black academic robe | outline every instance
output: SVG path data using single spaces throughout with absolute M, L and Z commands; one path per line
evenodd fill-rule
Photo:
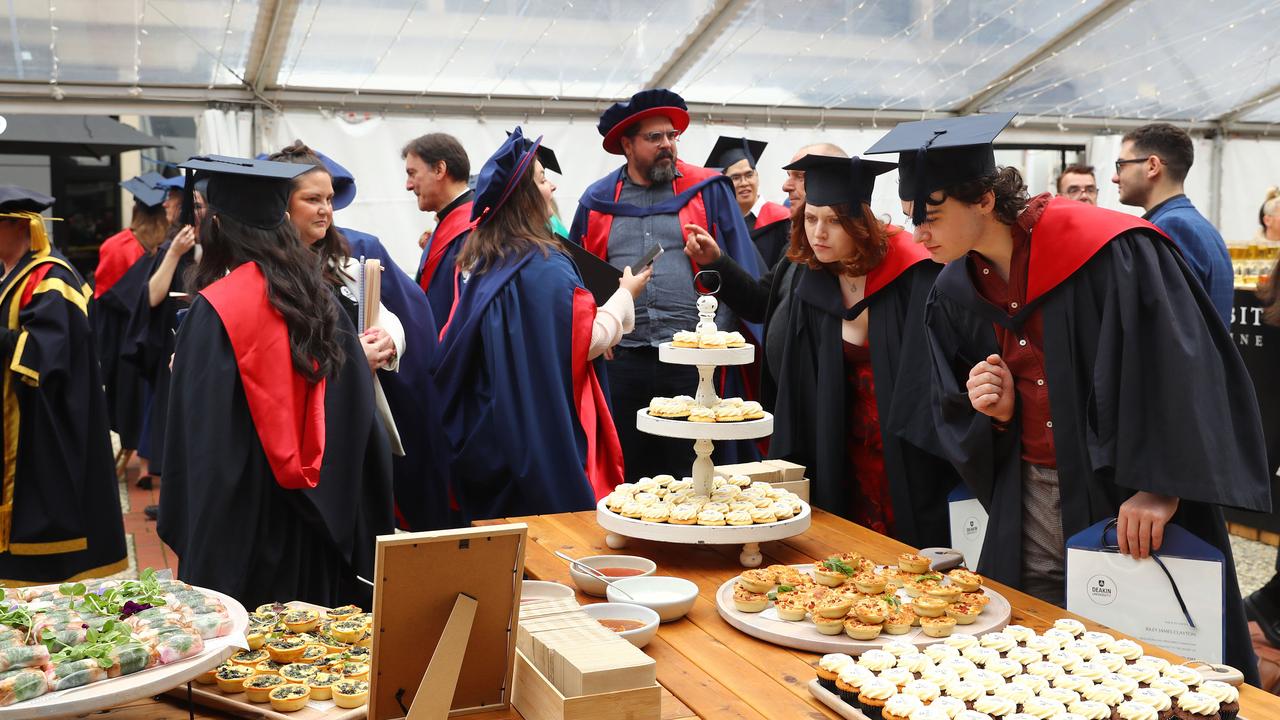
M 120 287 L 118 283 L 90 301 L 89 315 L 105 388 L 110 426 L 119 436 L 121 448 L 133 450 L 138 448 L 146 410 L 144 379 L 138 366 L 134 363 L 122 360 L 121 355 L 126 338 L 133 304 L 130 298 L 128 286 Z M 144 255 L 135 262 L 135 266 L 149 261 Z
M 123 276 L 114 289 L 130 304 L 132 309 L 121 350 L 123 358 L 135 367 L 151 387 L 151 399 L 146 411 L 151 416 L 140 444 L 147 451 L 141 454 L 148 460 L 150 474 L 159 476 L 163 474 L 167 409 L 170 392 L 170 360 L 176 344 L 179 312 L 187 307 L 189 299 L 166 296 L 159 305 L 152 307 L 150 301 L 149 280 L 157 272 L 171 244 L 167 241 L 152 256 L 144 256 Z M 194 261 L 195 251 L 194 247 L 179 259 L 169 290 L 174 293 L 186 292 L 186 276 Z
M 124 571 L 128 562 L 103 388 L 87 314 L 88 286 L 55 250 L 26 254 L 0 286 L 0 315 L 5 327 L 0 345 L 0 365 L 3 369 L 3 491 L 0 495 L 0 584 L 11 586 L 51 583 Z
M 781 260 L 789 246 L 791 233 L 790 209 L 773 203 L 766 203 L 761 209 L 760 214 L 748 213 L 744 218 L 752 240 L 760 253 L 765 267 L 772 268 Z
M 250 607 L 270 601 L 296 598 L 328 607 L 353 602 L 368 608 L 372 590 L 356 577 L 372 578 L 376 535 L 393 533 L 393 504 L 389 441 L 374 412 L 372 376 L 347 313 L 339 312 L 339 340 L 347 356 L 343 366 L 326 379 L 323 406 L 324 448 L 315 488 L 286 489 L 278 481 L 251 412 L 237 358 L 222 318 L 203 294 L 194 301 L 181 326 L 176 349 L 168 410 L 167 459 L 157 532 L 180 558 L 179 577 L 186 582 L 223 591 Z M 294 422 L 295 429 L 314 418 Z
M 877 282 L 868 282 L 874 293 L 846 311 L 835 275 L 784 261 L 758 283 L 723 258 L 710 267 L 721 271 L 723 283 L 719 296 L 747 320 L 765 321 L 765 360 L 761 392 L 774 414 L 774 430 L 768 455 L 807 466 L 813 505 L 845 516 L 854 501 L 856 470 L 849 466 L 842 321 L 868 311 L 868 334 L 885 461 L 895 520 L 894 536 L 915 547 L 950 546 L 947 495 L 959 479 L 946 461 L 898 437 L 892 430 L 897 417 L 910 417 L 924 409 L 920 388 L 927 388 L 930 373 L 921 330 L 925 300 L 939 267 L 914 251 L 909 237 L 895 235 L 900 258 L 886 258 Z
M 1182 498 L 1173 521 L 1224 552 L 1227 611 L 1226 659 L 1256 685 L 1257 677 L 1221 506 L 1270 511 L 1269 476 L 1258 408 L 1252 384 L 1225 326 L 1216 318 L 1213 305 L 1174 247 L 1151 226 L 1134 218 L 1068 201 L 1053 200 L 1033 229 L 1027 303 L 1012 318 L 982 298 L 972 283 L 966 258 L 951 263 L 940 273 L 926 309 L 926 328 L 933 364 L 930 421 L 904 424 L 903 434 L 949 458 L 990 515 L 978 572 L 1015 588 L 1021 585 L 1022 504 L 1020 432 L 1016 416 L 1006 431 L 995 430 L 989 417 L 973 410 L 964 387 L 972 366 L 999 351 L 993 322 L 1017 332 L 1034 309 L 1042 311 L 1045 366 L 1049 390 L 1065 538 L 1117 513 L 1121 503 L 1139 489 Z

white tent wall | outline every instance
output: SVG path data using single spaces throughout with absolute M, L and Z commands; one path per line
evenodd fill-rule
M 252 155 L 253 130 L 253 113 L 246 111 L 228 111 L 212 109 L 203 112 L 197 118 L 197 146 L 200 153 L 222 155 L 234 157 L 248 157 Z
M 1280 138 L 1274 139 L 1231 139 L 1226 142 L 1222 180 L 1222 209 L 1220 229 L 1227 242 L 1244 242 L 1252 238 L 1259 229 L 1258 212 L 1269 187 L 1280 186 Z

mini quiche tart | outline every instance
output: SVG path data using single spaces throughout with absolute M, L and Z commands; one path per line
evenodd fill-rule
M 326 656 L 330 654 L 330 650 L 323 644 L 316 643 L 306 645 L 303 653 L 297 662 L 314 664 L 323 660 Z
M 198 684 L 208 685 L 212 685 L 216 683 L 216 676 L 217 668 L 213 668 L 198 676 L 195 679 Z
M 367 627 L 364 623 L 358 620 L 347 619 L 337 621 L 332 624 L 330 629 L 332 637 L 337 640 L 344 643 L 354 643 L 358 642 L 365 632 Z
M 259 606 L 255 609 L 255 613 L 272 613 L 278 615 L 288 612 L 291 609 L 283 603 L 277 602 L 273 602 L 271 603 L 266 603 Z
M 359 707 L 367 702 L 370 687 L 367 682 L 361 681 L 344 680 L 333 685 L 333 700 L 338 707 L 348 709 Z
M 271 660 L 285 664 L 293 662 L 300 658 L 305 651 L 306 644 L 302 639 L 295 637 L 283 637 L 265 643 L 264 648 L 269 655 Z
M 284 664 L 268 659 L 253 666 L 256 674 L 278 675 Z
M 225 693 L 238 693 L 244 691 L 243 682 L 254 675 L 254 670 L 248 666 L 225 664 L 215 672 L 215 681 L 219 690 Z
M 329 618 L 341 620 L 350 618 L 357 615 L 361 614 L 362 610 L 360 607 L 353 605 L 346 605 L 329 609 L 326 614 Z
M 311 693 L 310 698 L 317 700 L 329 700 L 332 696 L 332 686 L 343 680 L 341 675 L 333 672 L 322 671 L 318 672 L 305 682 L 310 689 Z
M 281 669 L 279 675 L 290 683 L 302 683 L 319 672 L 319 668 L 314 665 L 301 662 L 286 665 Z
M 360 646 L 356 646 L 348 649 L 341 654 L 341 659 L 346 660 L 368 663 L 371 657 L 371 648 Z
M 320 621 L 319 613 L 315 610 L 309 609 L 298 609 L 291 610 L 283 615 L 282 620 L 290 632 L 299 633 L 306 633 L 316 629 L 319 625 Z
M 249 701 L 256 703 L 268 703 L 268 695 L 271 690 L 287 683 L 286 679 L 278 675 L 255 675 L 243 682 L 243 689 Z
M 292 712 L 302 709 L 307 703 L 310 697 L 310 691 L 307 685 L 301 684 L 286 684 L 270 690 L 269 697 L 272 709 L 278 712 Z
M 340 667 L 335 669 L 340 671 L 344 678 L 348 680 L 367 680 L 370 672 L 370 667 L 367 663 L 359 662 L 343 662 Z
M 270 658 L 266 650 L 248 650 L 239 652 L 231 656 L 230 662 L 236 665 L 253 666 L 260 662 Z

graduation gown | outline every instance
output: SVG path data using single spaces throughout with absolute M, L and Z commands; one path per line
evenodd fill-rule
M 5 321 L 0 353 L 3 370 L 3 476 L 0 483 L 0 583 L 9 586 L 40 584 L 111 574 L 126 569 L 128 561 L 104 394 L 86 310 L 90 289 L 60 254 L 46 249 L 24 255 L 0 287 L 0 316 Z
M 849 463 L 846 394 L 835 390 L 846 385 L 841 322 L 868 311 L 868 336 L 885 463 L 893 509 L 895 538 L 915 547 L 950 546 L 947 493 L 960 481 L 948 462 L 895 435 L 893 422 L 925 411 L 930 371 L 922 330 L 924 305 L 939 269 L 904 230 L 890 236 L 890 250 L 880 265 L 868 273 L 864 299 L 846 311 L 836 276 L 826 270 L 815 270 L 786 261 L 778 265 L 763 281 L 754 282 L 731 262 L 718 261 L 710 267 L 721 271 L 725 283 L 720 296 L 747 319 L 765 320 L 766 358 L 762 375 L 762 394 L 774 413 L 774 430 L 768 455 L 807 466 L 813 505 L 846 517 L 855 497 L 856 471 Z
M 401 320 L 410 350 L 400 361 L 398 372 L 379 371 L 379 379 L 400 435 L 405 455 L 392 457 L 398 527 L 414 531 L 441 529 L 455 524 L 449 510 L 447 446 L 439 431 L 438 403 L 430 379 L 430 363 L 438 338 L 438 331 L 426 294 L 398 267 L 376 236 L 340 227 L 350 244 L 352 257 L 379 258 L 384 269 L 381 284 L 383 305 Z
M 570 259 L 561 252 L 533 250 L 470 277 L 463 285 L 432 367 L 439 393 L 446 436 L 451 443 L 453 488 L 466 520 L 587 510 L 623 480 L 621 448 L 599 377 L 604 376 L 600 361 L 586 360 L 597 306 Z
M 470 190 L 462 198 L 465 202 L 450 209 L 431 234 L 423 254 L 423 261 L 418 273 L 418 283 L 428 299 L 436 326 L 443 327 L 448 318 L 455 296 L 454 280 L 457 257 L 467 236 L 474 227 L 471 217 L 473 206 Z
M 734 195 L 732 182 L 720 172 L 676 161 L 678 175 L 672 183 L 674 196 L 664 202 L 645 208 L 619 202 L 625 165 L 592 184 L 582 195 L 570 229 L 570 239 L 607 262 L 609 237 L 614 215 L 641 217 L 656 214 L 677 214 L 681 225 L 696 224 L 710 232 L 723 251 L 754 278 L 760 277 L 767 268 L 754 245 Z M 754 400 L 758 395 L 758 363 L 750 365 L 720 368 L 716 379 L 717 393 L 720 397 L 742 397 Z M 761 457 L 754 441 L 717 442 L 714 459 L 719 464 L 753 461 Z M 758 323 L 744 322 L 741 330 L 751 343 L 759 346 L 763 331 Z M 701 269 L 690 260 L 694 275 Z
M 933 447 L 951 461 L 990 515 L 978 572 L 1015 587 L 1020 586 L 1022 526 L 1020 431 L 1016 414 L 1006 431 L 996 431 L 989 417 L 973 410 L 964 387 L 970 368 L 998 350 L 993 322 L 1017 332 L 1035 307 L 1042 311 L 1044 351 L 1060 489 L 1063 535 L 1068 538 L 1099 520 L 1115 516 L 1121 503 L 1139 489 L 1182 498 L 1173 521 L 1222 550 L 1226 559 L 1226 661 L 1244 672 L 1248 683 L 1258 679 L 1220 505 L 1265 512 L 1271 508 L 1265 448 L 1253 385 L 1224 325 L 1214 317 L 1214 306 L 1174 247 L 1152 225 L 1130 216 L 1058 198 L 1051 201 L 1032 231 L 1026 305 L 1013 317 L 983 299 L 972 283 L 965 258 L 951 263 L 940 273 L 926 309 L 926 330 L 932 358 L 932 403 L 928 419 L 902 425 L 902 432 L 917 443 Z
M 178 338 L 168 410 L 167 459 L 157 532 L 180 558 L 178 577 L 184 581 L 225 592 L 250 607 L 280 598 L 295 598 L 326 606 L 369 602 L 371 590 L 355 577 L 372 578 L 375 536 L 393 532 L 390 450 L 385 430 L 374 414 L 372 377 L 346 312 L 340 312 L 338 337 L 347 357 L 341 368 L 313 386 L 293 370 L 283 318 L 267 303 L 263 276 L 254 263 L 246 263 L 200 293 L 185 317 Z
M 94 293 L 88 310 L 105 389 L 110 426 L 119 436 L 122 449 L 136 449 L 139 443 L 145 411 L 144 382 L 135 364 L 121 361 L 121 352 L 128 326 L 132 303 L 116 287 L 120 279 L 137 263 L 142 261 L 145 251 L 130 230 L 126 229 L 104 241 L 99 250 L 99 263 L 95 273 Z
M 176 345 L 176 333 L 179 324 L 178 313 L 188 306 L 189 299 L 166 296 L 159 305 L 151 307 L 149 281 L 158 270 L 172 242 L 163 243 L 154 255 L 143 257 L 117 284 L 120 294 L 131 303 L 132 310 L 121 351 L 122 357 L 137 368 L 150 387 L 150 402 L 146 410 L 147 421 L 139 449 L 148 462 L 151 475 L 163 475 L 167 408 L 170 391 L 170 360 Z M 194 261 L 195 247 L 179 258 L 168 292 L 186 292 L 186 274 Z
M 766 268 L 772 268 L 785 254 L 790 242 L 791 226 L 789 208 L 772 202 L 765 202 L 757 213 L 748 213 L 744 219 L 750 230 L 750 237 L 760 253 Z

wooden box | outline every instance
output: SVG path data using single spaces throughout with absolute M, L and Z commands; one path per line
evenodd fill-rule
M 661 688 L 656 683 L 648 687 L 567 698 L 553 686 L 518 649 L 516 653 L 512 698 L 512 705 L 528 720 L 597 720 L 602 717 L 620 720 L 659 720 L 661 713 Z
M 763 461 L 715 466 L 715 474 L 725 477 L 732 475 L 745 475 L 753 481 L 768 482 L 777 488 L 792 492 L 807 503 L 810 497 L 810 481 L 804 477 L 805 467 L 785 460 L 767 460 Z

